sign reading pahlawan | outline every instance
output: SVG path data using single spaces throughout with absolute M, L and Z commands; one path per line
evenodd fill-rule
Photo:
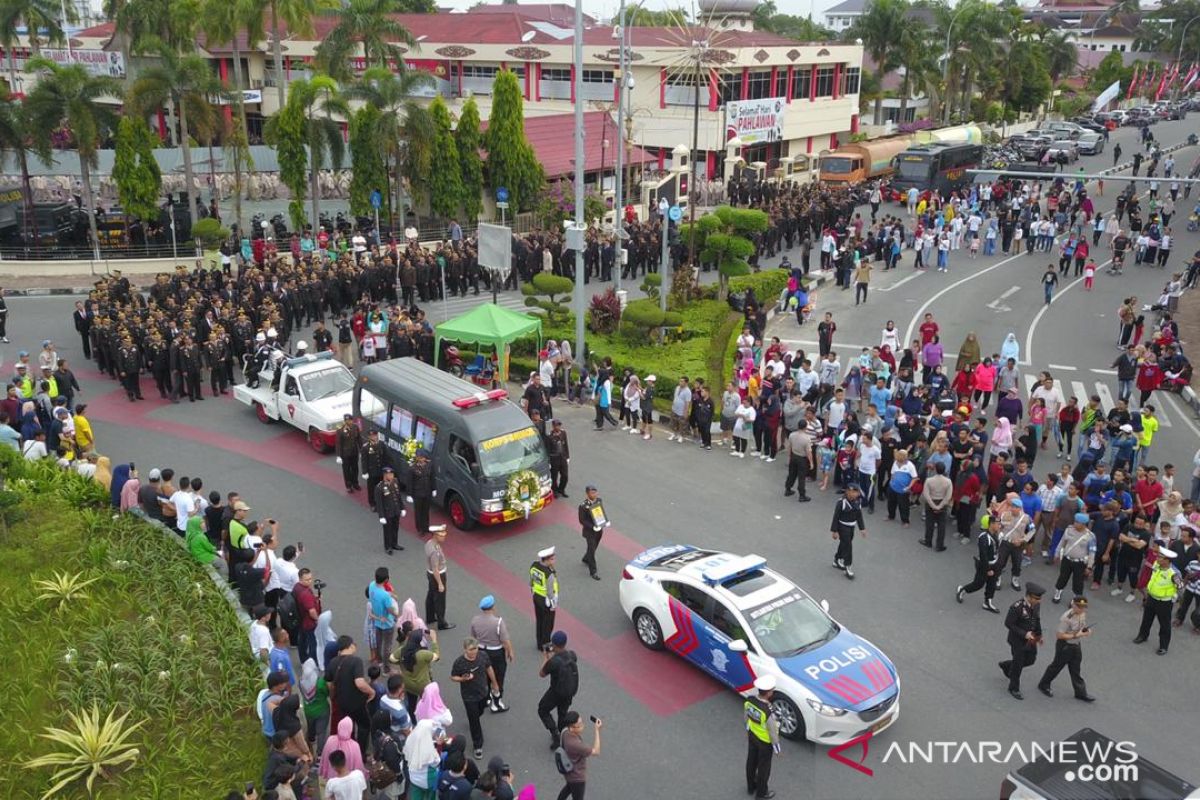
M 42 48 L 40 55 L 60 65 L 81 64 L 93 75 L 102 75 L 119 78 L 126 77 L 126 68 L 123 55 L 118 52 L 90 49 L 52 49 Z
M 786 99 L 781 97 L 741 101 L 727 102 L 726 135 L 726 142 L 736 136 L 747 146 L 760 143 L 782 141 L 783 118 L 786 111 Z

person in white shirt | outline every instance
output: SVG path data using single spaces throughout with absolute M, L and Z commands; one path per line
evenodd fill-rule
M 1041 448 L 1045 450 L 1049 436 L 1053 434 L 1056 442 L 1059 438 L 1058 415 L 1064 403 L 1063 395 L 1049 376 L 1043 373 L 1043 378 L 1039 385 L 1032 391 L 1032 398 L 1043 400 L 1046 411 L 1046 424 L 1042 429 Z
M 45 434 L 43 430 L 38 430 L 34 439 L 28 440 L 22 445 L 22 452 L 26 460 L 31 461 L 36 461 L 47 457 L 48 453 L 45 443 Z
M 282 593 L 290 593 L 299 581 L 299 568 L 294 561 L 303 552 L 294 545 L 286 545 L 282 551 L 282 558 L 278 558 L 272 561 L 272 571 L 265 590 L 269 593 L 273 589 L 277 589 Z
M 182 536 L 186 533 L 188 517 L 199 512 L 197 498 L 190 492 L 191 484 L 190 478 L 182 477 L 179 482 L 178 490 L 169 497 L 169 501 L 176 509 L 176 524 L 177 530 Z
M 329 779 L 325 785 L 325 800 L 364 800 L 369 786 L 361 770 L 348 770 L 346 755 L 340 750 L 335 750 L 330 754 L 329 761 L 337 776 Z
M 899 343 L 899 331 L 896 329 L 894 321 L 888 320 L 885 327 L 881 333 L 880 347 L 889 346 L 894 354 L 900 352 Z
M 834 398 L 826 407 L 826 420 L 825 418 L 826 429 L 832 432 L 837 432 L 842 422 L 845 418 L 848 406 L 844 398 L 844 390 L 839 387 L 835 391 Z
M 881 456 L 881 450 L 870 430 L 863 430 L 862 435 L 857 447 L 858 453 L 857 461 L 859 482 L 863 495 L 862 505 L 869 513 L 874 514 L 875 494 L 874 485 L 878 462 Z
M 806 358 L 801 364 L 799 370 L 796 375 L 796 386 L 802 396 L 806 399 L 811 399 L 809 395 L 818 384 L 819 377 L 817 373 L 812 371 L 810 363 Z
M 249 637 L 252 655 L 265 664 L 268 660 L 269 654 L 274 645 L 271 631 L 267 624 L 273 612 L 271 608 L 265 605 L 259 605 L 253 611 L 254 619 L 249 630 Z

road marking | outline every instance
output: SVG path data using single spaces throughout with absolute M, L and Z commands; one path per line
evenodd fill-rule
M 898 288 L 908 282 L 924 275 L 925 274 L 923 270 L 916 270 L 914 269 L 912 273 L 906 277 L 899 280 L 885 288 L 876 289 L 877 291 L 884 292 L 889 292 Z
M 1089 371 L 1098 374 L 1114 376 L 1117 375 L 1117 371 L 1108 369 L 1096 369 L 1094 368 Z
M 1033 342 L 1034 332 L 1042 317 L 1051 306 L 1055 302 L 1064 294 L 1076 285 L 1085 279 L 1081 276 L 1065 286 L 1061 291 L 1056 293 L 1052 298 L 1051 303 L 1043 305 L 1037 313 L 1032 321 L 1026 337 L 1025 346 L 1023 351 L 1026 361 L 1021 362 L 1024 365 L 1032 365 Z
M 1046 368 L 1051 369 L 1065 371 L 1074 371 L 1077 369 L 1075 366 L 1063 365 L 1049 363 Z
M 930 296 L 915 312 L 907 328 L 903 341 L 912 341 L 914 332 L 918 324 L 918 320 L 923 318 L 923 314 L 940 298 L 957 287 L 966 283 L 993 270 L 997 269 L 1013 261 L 1023 258 L 1025 254 L 1021 253 L 1001 260 L 994 264 L 949 284 Z
M 1107 384 L 1102 382 L 1096 382 L 1096 394 L 1100 397 L 1102 409 L 1111 409 L 1115 407 L 1114 399 L 1110 390 Z
M 1021 286 L 1013 286 L 1002 294 L 996 299 L 987 304 L 987 307 L 992 309 L 994 312 L 999 313 L 1009 312 L 1014 310 L 1010 307 L 1002 305 L 1003 301 L 1020 290 Z
M 1175 411 L 1179 413 L 1184 422 L 1193 432 L 1198 437 L 1200 437 L 1200 429 L 1193 422 L 1190 417 L 1177 403 L 1174 397 L 1169 393 L 1162 393 L 1165 398 Z M 1155 407 L 1160 410 L 1157 415 L 1161 428 L 1170 427 L 1170 424 L 1161 411 L 1162 407 L 1161 403 Z

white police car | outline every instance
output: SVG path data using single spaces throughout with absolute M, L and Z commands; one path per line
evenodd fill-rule
M 828 603 L 818 603 L 795 584 L 766 567 L 766 559 L 753 555 L 742 556 L 675 544 L 646 549 L 625 566 L 618 596 L 642 643 L 652 649 L 670 649 L 744 696 L 754 695 L 753 682 L 758 675 L 774 675 L 778 681 L 773 705 L 783 736 L 833 746 L 892 725 L 898 717 L 899 680 L 894 665 L 873 644 L 843 628 L 827 613 Z

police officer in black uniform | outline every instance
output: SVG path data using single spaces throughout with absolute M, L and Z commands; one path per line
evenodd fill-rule
M 581 527 L 581 533 L 587 544 L 587 549 L 581 561 L 589 568 L 590 575 L 593 580 L 600 581 L 595 558 L 595 554 L 605 528 L 611 525 L 604 512 L 602 501 L 599 497 L 597 488 L 593 485 L 588 485 L 585 490 L 586 498 L 578 507 L 578 516 Z
M 860 503 L 860 491 L 858 485 L 850 484 L 846 488 L 844 497 L 836 501 L 831 527 L 833 538 L 838 544 L 834 559 L 834 567 L 844 571 L 849 580 L 855 577 L 852 569 L 853 555 L 852 545 L 856 530 L 866 537 L 865 525 Z
M 568 438 L 560 419 L 552 419 L 552 431 L 545 437 L 545 441 L 549 456 L 552 490 L 556 496 L 565 498 L 569 496 L 565 491 L 568 480 L 568 466 L 570 458 Z
M 416 451 L 413 462 L 409 471 L 407 488 L 412 500 L 415 518 L 415 527 L 418 533 L 423 535 L 429 533 L 429 516 L 432 497 L 436 497 L 433 469 L 429 456 L 429 452 L 423 447 Z
M 141 360 L 139 352 L 130 335 L 126 334 L 122 340 L 122 344 L 117 356 L 119 375 L 130 402 L 143 399 L 140 387 L 140 378 Z
M 1025 596 L 1012 604 L 1007 612 L 1005 624 L 1008 631 L 1007 638 L 1011 654 L 1011 659 L 999 662 L 999 667 L 1009 679 L 1008 691 L 1015 699 L 1022 700 L 1023 696 L 1020 690 L 1020 680 L 1023 669 L 1032 665 L 1036 660 L 1037 648 L 1042 642 L 1042 630 L 1039 605 L 1045 590 L 1033 581 L 1026 584 Z
M 145 349 L 145 359 L 160 394 L 161 399 L 168 399 L 170 392 L 170 382 L 169 349 L 160 332 L 154 329 L 151 333 Z
M 956 597 L 957 602 L 962 603 L 966 594 L 984 589 L 984 601 L 982 606 L 985 610 L 998 614 L 1000 610 L 992 603 L 998 582 L 997 567 L 999 548 L 998 537 L 1001 527 L 998 516 L 985 516 L 985 524 L 977 539 L 978 553 L 975 558 L 975 572 L 973 580 L 969 584 L 957 586 Z
M 383 530 L 384 547 L 388 555 L 392 555 L 395 549 L 404 550 L 404 547 L 398 543 L 398 531 L 401 517 L 406 516 L 402 491 L 391 467 L 383 467 L 382 479 L 375 485 L 372 495 L 374 499 L 374 506 L 378 514 Z
M 352 414 L 346 413 L 343 417 L 343 422 L 337 431 L 335 442 L 335 449 L 338 462 L 341 466 L 344 484 L 348 493 L 361 490 L 361 486 L 359 482 L 359 456 L 362 445 L 361 429 L 354 423 Z
M 376 488 L 382 479 L 384 468 L 384 446 L 379 440 L 378 431 L 372 429 L 368 433 L 368 440 L 362 447 L 360 457 L 362 476 L 367 482 L 368 501 L 372 510 L 376 511 Z

